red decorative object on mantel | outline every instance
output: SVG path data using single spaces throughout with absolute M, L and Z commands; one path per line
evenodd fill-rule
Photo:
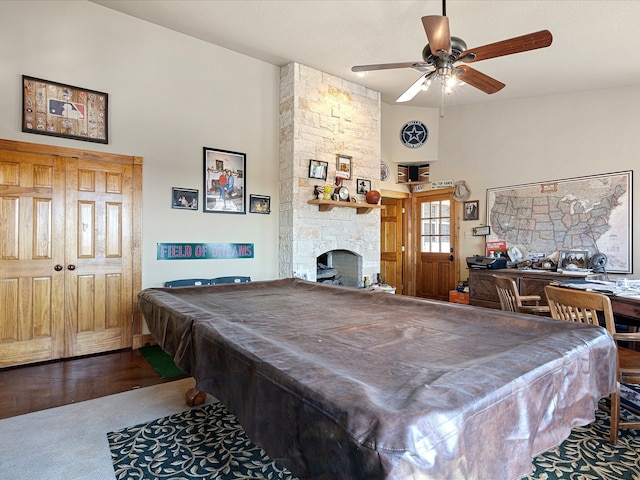
M 365 198 L 367 203 L 370 204 L 378 204 L 381 198 L 381 193 L 375 190 L 371 190 L 366 194 Z

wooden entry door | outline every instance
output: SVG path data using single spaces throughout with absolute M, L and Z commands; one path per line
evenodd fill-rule
M 412 198 L 413 206 L 413 227 L 415 241 L 416 275 L 416 296 L 447 301 L 449 291 L 454 289 L 457 283 L 456 272 L 457 228 L 455 210 L 456 203 L 452 197 L 451 191 L 429 191 L 417 194 Z
M 380 263 L 380 272 L 382 278 L 387 284 L 396 287 L 396 294 L 401 294 L 406 293 L 404 287 L 405 283 L 404 278 L 404 252 L 405 232 L 404 221 L 405 199 L 401 198 L 383 198 L 381 202 L 385 207 L 381 212 L 381 237 L 380 250 L 381 254 Z
M 115 161 L 78 158 L 88 152 L 50 147 L 56 154 L 41 153 L 47 147 L 0 140 L 0 358 L 0 367 L 43 361 L 131 347 L 134 306 L 134 291 L 139 288 L 134 259 L 135 247 L 133 243 L 137 230 L 133 197 L 136 184 L 134 158 L 107 154 L 97 154 Z M 60 156 L 60 152 L 81 154 L 73 157 Z

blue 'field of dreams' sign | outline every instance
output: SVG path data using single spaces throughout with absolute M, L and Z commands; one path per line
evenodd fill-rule
M 229 259 L 254 258 L 254 243 L 157 243 L 157 260 L 176 260 L 199 259 Z

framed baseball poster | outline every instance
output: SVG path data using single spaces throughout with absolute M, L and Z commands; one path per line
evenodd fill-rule
M 108 144 L 108 94 L 88 89 L 31 77 L 23 75 L 22 132 L 53 136 L 85 141 Z

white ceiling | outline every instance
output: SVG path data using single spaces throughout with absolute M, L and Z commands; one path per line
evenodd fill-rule
M 421 61 L 421 52 L 427 42 L 421 21 L 423 15 L 442 15 L 442 0 L 122 0 L 93 0 L 98 4 L 235 51 L 281 66 L 294 61 L 380 91 L 384 102 L 392 103 L 421 75 L 411 69 L 374 71 L 360 78 L 349 69 L 354 65 L 398 62 Z M 452 35 L 462 38 L 470 48 L 545 29 L 550 30 L 554 38 L 551 47 L 475 63 L 473 67 L 505 83 L 506 88 L 490 96 L 465 84 L 446 99 L 448 105 L 468 104 L 640 84 L 640 0 L 448 0 L 446 6 Z M 440 100 L 439 90 L 432 88 L 429 92 L 421 93 L 406 105 L 438 107 Z

